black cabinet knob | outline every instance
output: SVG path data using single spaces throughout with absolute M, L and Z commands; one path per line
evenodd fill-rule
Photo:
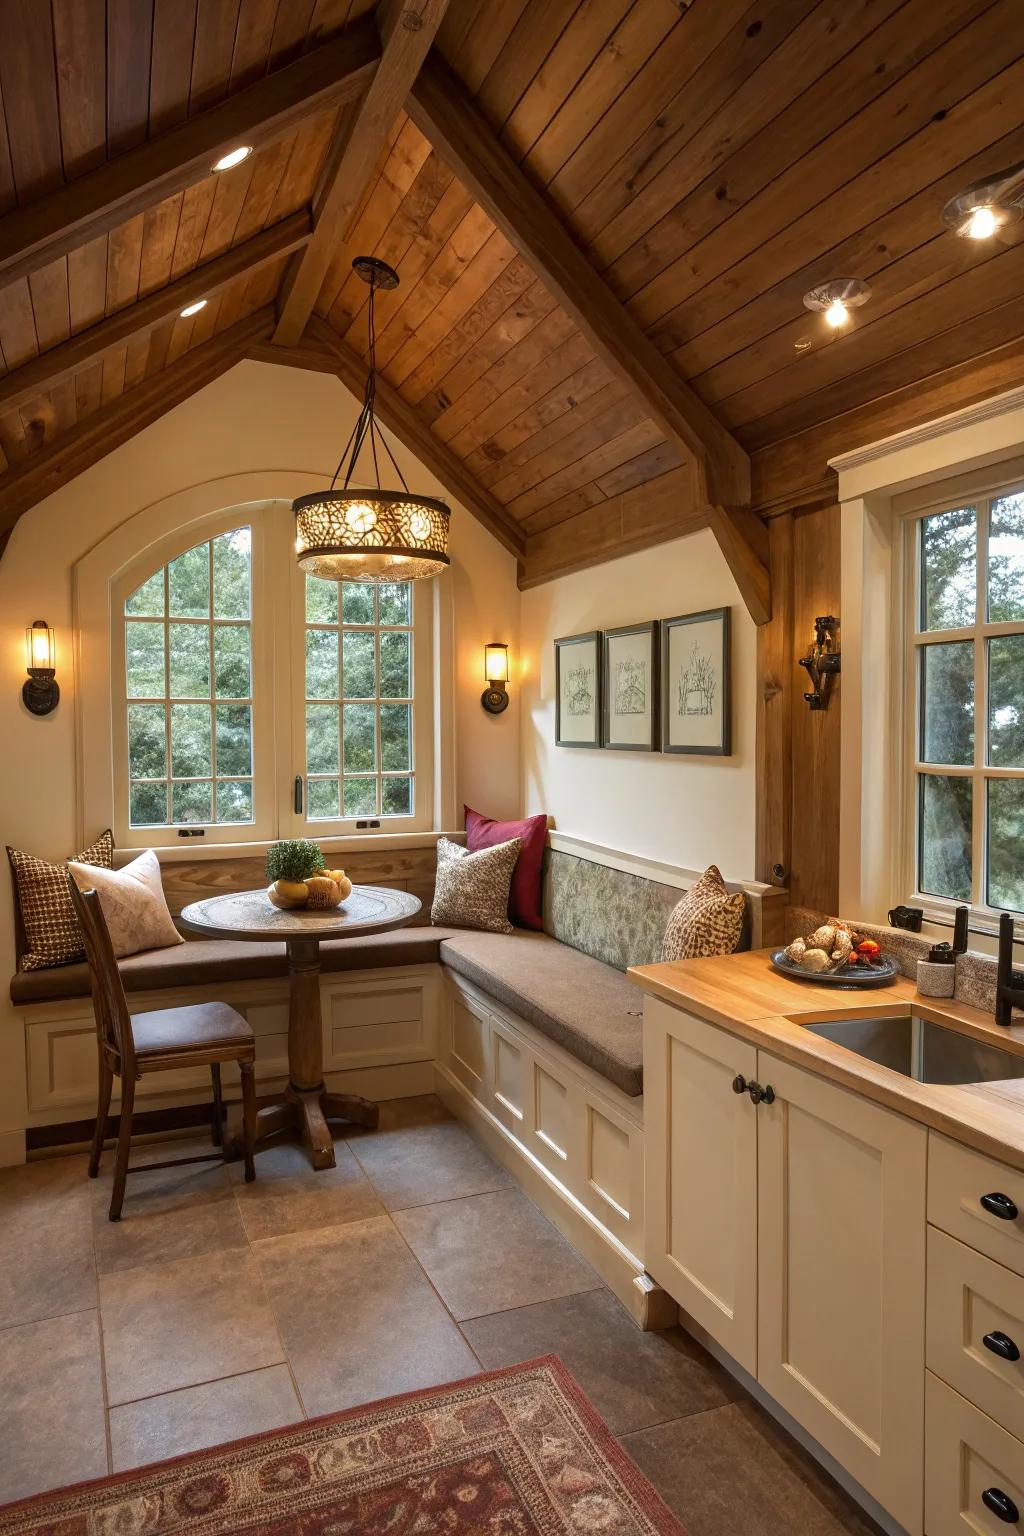
M 980 1205 L 992 1215 L 1007 1221 L 1017 1220 L 1018 1212 L 1018 1207 L 1012 1199 L 1003 1193 L 994 1192 L 980 1196 Z
M 983 1345 L 992 1353 L 1009 1362 L 1016 1362 L 1020 1360 L 1020 1350 L 1013 1340 L 1003 1332 L 996 1330 L 983 1335 Z
M 990 1488 L 983 1491 L 982 1496 L 982 1502 L 998 1519 L 1006 1523 L 1018 1523 L 1020 1518 L 1018 1507 L 1011 1498 L 1000 1489 L 996 1488 Z
M 747 1084 L 746 1080 L 742 1074 L 737 1074 L 731 1084 L 733 1092 L 738 1095 L 742 1094 L 747 1091 Z
M 775 1101 L 775 1092 L 770 1085 L 762 1086 L 752 1079 L 746 1088 L 752 1101 L 756 1106 L 762 1102 L 769 1104 Z

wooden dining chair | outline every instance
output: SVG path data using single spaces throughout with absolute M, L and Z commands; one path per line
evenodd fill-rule
M 245 1182 L 255 1179 L 254 1151 L 256 1123 L 254 1069 L 255 1041 L 251 1027 L 243 1016 L 223 1002 L 206 1002 L 130 1015 L 122 981 L 97 891 L 80 890 L 69 873 L 69 890 L 82 932 L 90 972 L 98 1051 L 99 1073 L 98 1112 L 88 1169 L 89 1177 L 97 1177 L 106 1132 L 114 1076 L 121 1078 L 120 1116 L 109 1217 L 113 1222 L 120 1218 L 127 1178 L 136 1082 L 146 1073 L 210 1065 L 213 1087 L 213 1142 L 220 1147 L 223 1142 L 223 1111 L 219 1068 L 224 1061 L 237 1061 L 241 1072 Z M 223 1152 L 137 1165 L 132 1172 L 221 1159 Z

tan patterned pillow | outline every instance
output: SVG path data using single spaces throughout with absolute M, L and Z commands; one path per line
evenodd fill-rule
M 25 948 L 20 959 L 20 969 L 37 970 L 73 963 L 84 959 L 83 941 L 67 887 L 67 865 L 50 863 L 8 846 L 7 853 L 14 875 Z M 113 834 L 108 828 L 94 843 L 74 857 L 77 862 L 108 869 L 113 865 Z
M 115 957 L 120 958 L 143 951 L 165 948 L 186 942 L 175 927 L 163 892 L 159 862 L 154 851 L 147 851 L 119 870 L 100 870 L 71 860 L 68 867 L 78 887 L 83 890 L 95 889 L 98 893 Z
M 437 873 L 431 920 L 436 925 L 446 925 L 503 933 L 514 932 L 508 919 L 509 894 L 512 877 L 523 841 L 516 838 L 473 852 L 442 837 L 437 843 Z
M 747 897 L 741 892 L 730 894 L 717 867 L 712 864 L 678 902 L 670 916 L 663 941 L 662 960 L 667 961 L 732 953 L 740 942 Z

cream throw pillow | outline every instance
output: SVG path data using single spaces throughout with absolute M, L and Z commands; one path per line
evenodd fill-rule
M 668 961 L 733 953 L 740 941 L 746 905 L 744 892 L 730 893 L 717 867 L 712 864 L 678 902 L 670 916 L 663 941 L 662 960 Z
M 75 862 L 69 862 L 69 869 L 80 890 L 96 889 L 115 955 L 120 958 L 142 951 L 165 948 L 185 942 L 175 927 L 164 896 L 158 859 L 154 851 L 147 851 L 119 870 L 106 870 Z
M 436 884 L 431 914 L 431 923 L 502 933 L 513 933 L 513 926 L 508 920 L 509 893 L 512 877 L 523 841 L 516 838 L 473 852 L 443 837 L 438 840 Z

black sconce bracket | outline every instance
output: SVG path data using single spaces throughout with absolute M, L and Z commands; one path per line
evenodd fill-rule
M 481 703 L 484 709 L 493 714 L 499 714 L 507 708 L 509 703 L 509 697 L 505 683 L 494 683 L 488 684 L 481 696 Z
M 53 669 L 30 668 L 28 677 L 22 687 L 22 698 L 27 709 L 36 716 L 45 716 L 56 708 L 60 698 L 60 690 L 55 678 L 55 673 Z
M 799 659 L 799 665 L 806 670 L 812 688 L 803 695 L 812 710 L 826 709 L 831 691 L 833 677 L 841 672 L 841 652 L 836 647 L 838 621 L 832 614 L 815 618 L 815 641 L 809 654 Z

